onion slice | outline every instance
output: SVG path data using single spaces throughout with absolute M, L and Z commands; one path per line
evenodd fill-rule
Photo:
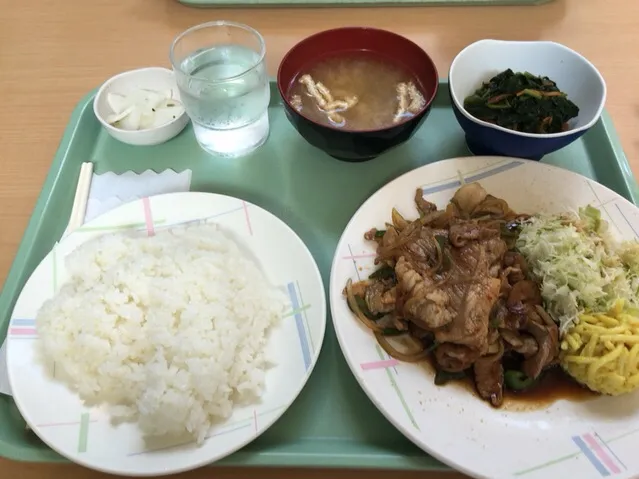
M 178 100 L 174 99 L 172 90 L 159 91 L 147 89 L 137 89 L 125 94 L 110 92 L 107 95 L 106 101 L 113 113 L 107 116 L 106 120 L 109 124 L 121 129 L 131 131 L 155 128 L 167 124 L 182 115 L 184 111 L 184 107 Z
M 405 362 L 419 362 L 425 359 L 430 353 L 429 349 L 422 348 L 406 353 L 399 351 L 392 345 L 390 343 L 385 336 L 378 332 L 373 332 L 379 344 L 386 353 L 393 358 Z
M 348 279 L 346 286 L 346 295 L 348 304 L 350 308 L 358 319 L 368 328 L 376 332 L 381 332 L 382 328 L 377 325 L 376 323 L 365 316 L 359 307 L 355 298 L 352 288 L 352 280 Z

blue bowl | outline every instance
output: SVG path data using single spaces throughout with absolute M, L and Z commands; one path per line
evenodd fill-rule
M 449 73 L 449 92 L 455 115 L 466 136 L 468 147 L 474 155 L 494 155 L 539 160 L 545 155 L 568 145 L 580 137 L 599 120 L 604 107 L 606 96 L 606 85 L 602 76 L 592 63 L 576 52 L 558 43 L 543 41 L 513 41 L 481 40 L 470 45 L 460 52 L 452 62 Z M 570 129 L 564 132 L 549 134 L 536 134 L 513 131 L 478 119 L 470 115 L 463 107 L 464 99 L 480 87 L 482 83 L 508 68 L 516 72 L 526 71 L 536 75 L 547 76 L 580 108 L 578 117 L 570 121 Z

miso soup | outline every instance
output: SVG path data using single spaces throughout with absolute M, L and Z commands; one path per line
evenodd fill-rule
M 289 102 L 303 115 L 318 123 L 348 130 L 372 130 L 390 127 L 420 112 L 425 105 L 425 98 L 420 85 L 412 73 L 397 62 L 369 51 L 354 51 L 327 57 L 312 65 L 298 75 L 288 91 Z

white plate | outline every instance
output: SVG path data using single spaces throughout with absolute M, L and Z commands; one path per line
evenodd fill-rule
M 432 375 L 419 365 L 398 363 L 384 354 L 370 332 L 354 318 L 341 294 L 347 280 L 365 278 L 373 269 L 374 246 L 363 238 L 363 233 L 373 227 L 383 227 L 388 220 L 393 206 L 408 217 L 418 216 L 413 200 L 415 190 L 422 186 L 426 198 L 442 208 L 459 186 L 459 174 L 468 182 L 479 181 L 489 193 L 505 199 L 516 212 L 559 212 L 589 204 L 599 207 L 615 233 L 624 238 L 636 238 L 639 230 L 639 210 L 614 192 L 586 178 L 568 171 L 535 162 L 495 157 L 475 157 L 446 160 L 419 168 L 400 177 L 379 190 L 360 207 L 347 226 L 339 242 L 332 266 L 330 285 L 330 306 L 337 337 L 350 368 L 364 390 L 386 418 L 419 447 L 449 465 L 477 478 L 563 479 L 568 478 L 591 479 L 609 476 L 624 478 L 636 477 L 639 472 L 639 393 L 614 398 L 603 397 L 583 402 L 557 401 L 546 409 L 521 412 L 494 409 L 459 385 L 435 386 Z
M 94 469 L 117 474 L 144 476 L 167 474 L 195 468 L 227 456 L 256 438 L 280 417 L 295 399 L 305 384 L 318 358 L 326 327 L 326 303 L 322 279 L 313 257 L 298 236 L 283 222 L 263 209 L 235 198 L 205 193 L 175 193 L 156 196 L 128 203 L 95 219 L 59 243 L 34 271 L 18 299 L 9 325 L 7 357 L 10 382 L 16 404 L 30 427 L 54 450 L 73 461 Z M 35 359 L 36 346 L 35 315 L 43 301 L 51 297 L 65 278 L 64 257 L 86 240 L 106 232 L 129 228 L 161 227 L 204 218 L 219 224 L 253 253 L 271 284 L 285 287 L 291 299 L 290 312 L 272 333 L 268 348 L 269 355 L 277 365 L 267 372 L 265 392 L 259 405 L 237 409 L 229 420 L 211 430 L 209 439 L 199 448 L 192 443 L 179 445 L 163 444 L 157 449 L 148 450 L 135 423 L 112 427 L 108 416 L 98 408 L 86 408 L 77 396 L 60 383 L 52 380 Z

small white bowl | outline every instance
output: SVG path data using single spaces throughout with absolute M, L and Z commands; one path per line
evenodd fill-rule
M 160 126 L 148 129 L 138 130 L 124 130 L 113 126 L 106 122 L 106 118 L 113 113 L 107 102 L 107 95 L 111 92 L 125 95 L 139 89 L 166 90 L 172 90 L 174 99 L 180 100 L 180 94 L 172 71 L 162 67 L 148 67 L 121 73 L 107 80 L 100 88 L 95 96 L 93 105 L 95 115 L 109 135 L 117 140 L 130 145 L 141 146 L 157 145 L 166 142 L 179 134 L 188 123 L 189 119 L 185 111 L 176 118 L 169 122 Z

